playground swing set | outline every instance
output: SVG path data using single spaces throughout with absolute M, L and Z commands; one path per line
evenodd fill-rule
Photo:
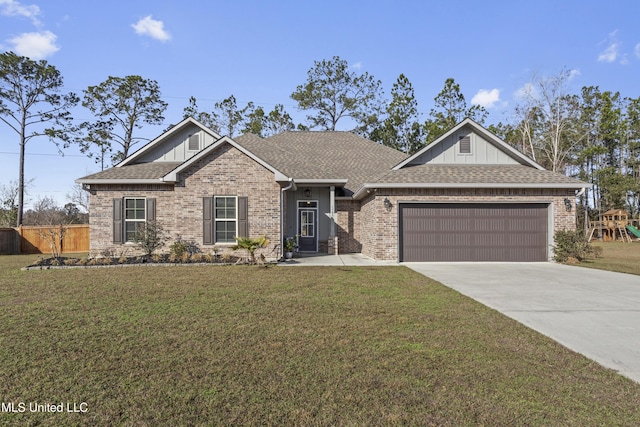
M 605 241 L 613 241 L 620 240 L 624 242 L 632 242 L 632 235 L 640 239 L 640 219 L 630 219 L 626 211 L 619 209 L 613 209 L 604 213 L 600 221 L 591 221 L 588 237 L 589 242 L 595 238 Z

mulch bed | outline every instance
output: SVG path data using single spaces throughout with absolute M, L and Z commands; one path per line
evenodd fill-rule
M 105 257 L 89 258 L 55 257 L 42 258 L 30 265 L 23 268 L 23 270 L 40 269 L 65 268 L 93 267 L 126 266 L 165 265 L 173 266 L 190 264 L 197 265 L 203 265 L 212 264 L 225 265 L 247 263 L 247 259 L 235 256 L 205 256 L 207 255 L 186 256 L 178 258 L 165 254 L 160 255 L 125 257 Z

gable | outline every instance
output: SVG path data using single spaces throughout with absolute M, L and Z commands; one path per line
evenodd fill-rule
M 517 165 L 519 162 L 485 138 L 468 127 L 463 127 L 458 131 L 453 133 L 438 143 L 434 144 L 423 153 L 410 161 L 407 165 L 436 164 L 446 164 L 450 165 L 461 164 L 479 165 L 484 164 L 498 165 L 503 164 Z
M 188 116 L 175 126 L 172 126 L 162 134 L 120 162 L 114 167 L 119 168 L 127 165 L 152 162 L 183 162 L 193 157 L 207 147 L 211 145 L 220 139 L 220 135 L 207 128 L 196 120 Z
M 158 162 L 182 162 L 192 157 L 200 151 L 216 142 L 215 136 L 196 125 L 192 123 L 190 123 L 178 130 L 162 141 L 162 143 L 155 146 L 136 159 L 137 163 Z
M 539 164 L 521 153 L 475 122 L 470 119 L 465 119 L 449 131 L 421 150 L 394 167 L 395 171 L 407 166 L 413 166 L 431 164 L 438 165 L 523 165 L 539 169 L 544 169 Z

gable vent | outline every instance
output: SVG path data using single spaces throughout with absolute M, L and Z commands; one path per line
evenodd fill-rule
M 471 140 L 470 136 L 466 136 L 462 137 L 459 137 L 459 150 L 460 154 L 470 154 L 471 152 Z
M 191 151 L 198 151 L 200 148 L 199 141 L 199 137 L 198 133 L 193 135 L 189 136 L 188 145 L 188 150 Z

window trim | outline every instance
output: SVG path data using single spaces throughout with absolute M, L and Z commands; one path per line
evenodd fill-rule
M 123 197 L 123 215 L 122 219 L 123 223 L 123 243 L 136 243 L 132 240 L 129 240 L 128 236 L 127 225 L 129 223 L 146 223 L 148 219 L 147 218 L 147 197 Z M 142 209 L 144 215 L 144 219 L 136 219 L 138 218 L 131 219 L 127 219 L 127 200 L 144 200 L 144 205 Z M 140 210 L 136 207 L 134 207 L 134 211 Z
M 235 240 L 229 241 L 221 241 L 217 239 L 217 231 L 216 226 L 218 222 L 231 222 L 231 220 L 227 218 L 218 218 L 216 214 L 216 199 L 220 199 L 223 198 L 227 199 L 232 198 L 235 200 L 235 217 L 232 222 L 235 222 L 234 238 L 238 236 L 239 217 L 239 212 L 238 195 L 213 195 L 213 210 L 212 214 L 213 220 L 213 240 L 214 244 L 227 245 L 232 245 L 236 243 Z

